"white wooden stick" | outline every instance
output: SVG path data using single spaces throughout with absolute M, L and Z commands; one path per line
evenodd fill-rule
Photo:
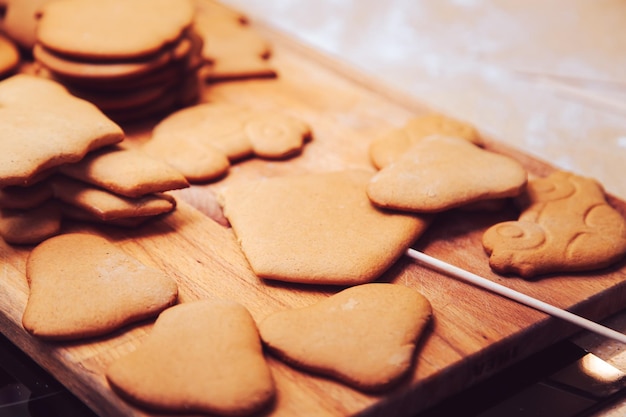
M 432 257 L 414 249 L 409 248 L 405 254 L 409 257 L 433 268 L 500 295 L 548 314 L 562 319 L 590 331 L 603 336 L 620 342 L 626 344 L 626 335 L 587 319 L 539 300 L 489 280 L 440 260 Z

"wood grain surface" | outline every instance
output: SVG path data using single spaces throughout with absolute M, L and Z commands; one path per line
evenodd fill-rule
M 253 158 L 235 164 L 223 180 L 174 192 L 179 204 L 174 213 L 133 230 L 82 224 L 65 224 L 65 231 L 86 231 L 104 236 L 144 263 L 162 269 L 178 281 L 181 303 L 198 299 L 224 298 L 242 303 L 257 321 L 277 310 L 308 305 L 339 290 L 339 288 L 296 285 L 259 280 L 250 269 L 231 230 L 213 219 L 221 220 L 214 195 L 234 182 L 255 178 L 371 166 L 366 151 L 371 140 L 428 109 L 403 94 L 383 88 L 374 81 L 271 30 L 257 25 L 256 29 L 271 41 L 275 52 L 271 62 L 280 75 L 275 79 L 239 81 L 204 86 L 203 101 L 236 103 L 259 109 L 280 111 L 301 118 L 312 126 L 314 138 L 297 158 L 272 162 Z M 355 391 L 336 381 L 299 371 L 267 355 L 278 386 L 278 397 L 266 415 L 277 416 L 342 416 L 351 415 L 386 416 L 411 416 L 523 358 L 579 330 L 573 326 L 421 266 L 406 258 L 398 261 L 379 280 L 409 286 L 423 293 L 432 303 L 435 318 L 419 346 L 411 375 L 390 391 L 374 395 Z M 120 399 L 110 389 L 103 374 L 107 366 L 117 358 L 135 349 L 150 332 L 151 322 L 131 326 L 108 336 L 74 343 L 50 343 L 37 340 L 22 330 L 21 319 L 29 292 L 24 270 L 30 247 L 16 247 L 0 242 L 0 331 L 59 380 L 101 416 L 149 416 Z M 626 266 L 624 261 L 612 268 L 589 274 L 555 275 L 532 281 L 492 274 L 480 241 L 483 231 L 494 222 L 516 218 L 516 212 L 510 207 L 496 213 L 456 211 L 440 215 L 414 247 L 436 257 L 553 304 L 593 319 L 601 319 L 621 309 L 626 302 Z M 553 169 L 548 165 L 487 137 L 487 148 L 519 159 L 533 175 L 544 175 Z M 148 140 L 153 121 L 126 127 L 127 146 L 134 147 Z M 611 203 L 626 216 L 626 202 L 611 197 Z

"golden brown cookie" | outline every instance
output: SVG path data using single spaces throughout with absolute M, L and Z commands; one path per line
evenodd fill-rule
M 58 83 L 33 76 L 19 74 L 0 82 L 0 126 L 3 132 L 0 139 L 0 187 L 27 184 L 40 174 L 62 164 L 76 162 L 83 158 L 87 153 L 103 146 L 120 142 L 125 138 L 121 128 L 107 117 L 92 104 L 69 94 L 65 88 Z
M 432 310 L 429 301 L 420 293 L 403 285 L 386 283 L 369 283 L 348 288 L 308 307 L 275 312 L 260 322 L 259 329 L 262 340 L 278 357 L 300 368 L 336 378 L 358 389 L 369 391 L 386 389 L 398 381 L 409 372 L 413 364 L 417 344 L 431 318 Z
M 33 208 L 52 198 L 52 189 L 48 181 L 42 181 L 27 187 L 17 186 L 11 186 L 0 189 L 0 208 L 17 209 L 22 209 Z
M 159 193 L 149 194 L 135 198 L 121 196 L 83 182 L 62 175 L 58 175 L 50 179 L 54 197 L 63 202 L 86 211 L 104 221 L 108 221 L 146 216 L 155 216 L 172 212 L 176 206 L 176 200 L 167 194 Z
M 70 233 L 53 237 L 36 246 L 27 258 L 26 271 L 30 291 L 22 322 L 28 332 L 39 338 L 59 340 L 79 339 L 107 334 L 126 325 L 155 316 L 176 301 L 178 292 L 176 282 L 159 270 L 146 266 L 104 238 L 90 234 Z
M 155 73 L 159 70 L 188 58 L 192 50 L 192 40 L 186 36 L 179 39 L 174 45 L 169 45 L 158 53 L 144 58 L 138 59 L 115 61 L 79 61 L 54 53 L 40 44 L 35 45 L 33 52 L 35 59 L 55 75 L 67 80 L 92 80 L 96 83 L 102 80 L 106 80 L 122 82 L 129 78 L 136 78 L 149 73 Z
M 133 352 L 116 360 L 107 369 L 106 376 L 113 389 L 129 402 L 150 410 L 172 413 L 204 413 L 233 416 L 250 415 L 268 405 L 275 393 L 274 380 L 265 359 L 255 322 L 244 307 L 234 302 L 202 300 L 178 305 L 170 308 L 159 315 L 148 338 Z
M 622 259 L 626 253 L 626 221 L 621 214 L 607 203 L 602 186 L 597 181 L 566 172 L 556 171 L 547 177 L 534 179 L 529 182 L 527 190 L 518 200 L 522 210 L 518 220 L 500 223 L 489 228 L 483 235 L 483 245 L 489 257 L 489 264 L 494 271 L 503 274 L 513 273 L 525 277 L 532 277 L 542 274 L 575 271 L 587 271 L 606 267 Z
M 395 129 L 383 136 L 375 140 L 370 144 L 369 151 L 371 160 L 375 167 L 380 169 L 395 161 L 407 150 L 415 143 L 428 136 L 433 135 L 439 135 L 457 137 L 465 139 L 470 142 L 478 145 L 482 145 L 482 139 L 476 129 L 470 124 L 436 113 L 431 113 L 415 117 L 409 120 L 403 128 Z
M 368 195 L 372 202 L 378 206 L 393 209 L 412 212 L 431 213 L 438 212 L 483 201 L 516 196 L 521 193 L 527 182 L 527 173 L 523 166 L 512 158 L 482 149 L 464 139 L 433 135 L 416 142 L 395 162 L 380 170 L 372 179 L 367 188 Z
M 28 51 L 32 49 L 36 41 L 36 31 L 39 13 L 45 4 L 55 0 L 4 0 L 0 3 L 5 3 L 6 7 L 5 13 L 1 22 L 1 29 L 6 34 L 24 50 Z
M 16 71 L 21 60 L 20 53 L 16 45 L 11 39 L 0 33 L 0 78 L 5 78 L 12 74 Z
M 218 6 L 208 7 L 209 2 L 201 5 L 195 19 L 194 27 L 204 41 L 202 55 L 211 64 L 206 74 L 208 81 L 219 81 L 236 79 L 259 78 L 269 78 L 276 77 L 277 73 L 269 61 L 272 50 L 270 43 L 256 32 L 250 25 L 248 19 L 244 16 Z
M 184 174 L 189 181 L 196 182 L 212 180 L 225 174 L 231 161 L 236 161 L 253 154 L 265 158 L 277 159 L 290 157 L 300 152 L 306 141 L 310 139 L 312 135 L 309 125 L 298 119 L 284 114 L 256 111 L 245 107 L 220 103 L 204 103 L 182 109 L 164 118 L 153 130 L 151 138 L 142 149 L 153 157 L 162 159 Z
M 137 198 L 149 194 L 168 191 L 176 189 L 186 188 L 190 185 L 182 174 L 160 160 L 152 158 L 137 150 L 130 149 L 117 146 L 103 148 L 90 153 L 77 163 L 64 165 L 59 168 L 60 172 L 72 178 L 98 186 L 113 193 L 128 197 Z
M 0 236 L 6 242 L 10 244 L 23 245 L 30 245 L 39 243 L 44 240 L 59 233 L 61 229 L 61 212 L 60 208 L 56 202 L 51 200 L 29 209 L 0 209 Z
M 45 5 L 42 9 L 37 31 L 37 41 L 46 48 L 60 54 L 87 60 L 112 60 L 135 59 L 157 53 L 179 39 L 185 30 L 193 25 L 194 11 L 193 1 L 187 0 L 110 0 L 106 1 L 96 0 L 57 0 Z
M 375 280 L 401 256 L 406 250 L 425 230 L 430 222 L 428 217 L 383 211 L 372 205 L 365 190 L 374 173 L 361 170 L 346 170 L 333 172 L 279 177 L 229 184 L 219 197 L 224 210 L 224 214 L 231 224 L 243 251 L 255 273 L 262 278 L 303 283 L 353 285 Z
M 155 216 L 140 216 L 122 217 L 111 219 L 103 219 L 94 213 L 75 205 L 69 204 L 58 200 L 61 210 L 62 217 L 64 221 L 68 220 L 82 222 L 98 224 L 105 224 L 108 226 L 112 226 L 130 229 L 141 226 L 150 220 L 155 218 Z

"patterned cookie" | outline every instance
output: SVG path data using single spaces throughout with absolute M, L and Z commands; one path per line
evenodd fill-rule
M 425 230 L 429 223 L 428 217 L 383 211 L 372 205 L 367 196 L 365 189 L 373 174 L 369 171 L 347 170 L 332 172 L 270 178 L 254 181 L 245 181 L 228 185 L 219 197 L 222 207 L 253 270 L 260 277 L 274 280 L 320 284 L 353 285 L 375 280 L 396 261 Z
M 368 197 L 377 206 L 405 211 L 434 213 L 482 201 L 518 196 L 527 184 L 527 173 L 521 164 L 512 158 L 485 150 L 461 138 L 431 135 L 417 142 L 404 152 L 398 160 L 382 169 L 373 177 L 367 188 Z
M 482 145 L 482 140 L 477 130 L 470 124 L 436 113 L 431 113 L 410 119 L 403 128 L 393 130 L 387 134 L 373 141 L 370 145 L 369 150 L 371 161 L 376 168 L 380 169 L 395 161 L 415 143 L 428 136 L 433 135 L 439 135 L 457 137 L 462 138 L 476 145 Z
M 189 0 L 108 0 L 104 2 L 100 0 L 57 0 L 47 4 L 43 7 L 37 30 L 37 41 L 48 49 L 67 56 L 80 58 L 86 60 L 110 60 L 135 59 L 157 53 L 180 38 L 186 29 L 192 27 L 194 16 L 193 2 Z
M 58 83 L 33 76 L 20 74 L 0 82 L 0 126 L 3 133 L 0 138 L 0 182 L 0 188 L 12 185 L 22 185 L 32 182 L 37 175 L 65 163 L 77 162 L 89 152 L 103 146 L 120 142 L 125 138 L 121 128 L 107 117 L 92 104 L 69 94 L 65 88 Z
M 556 171 L 547 177 L 535 179 L 529 182 L 527 190 L 518 200 L 522 210 L 518 220 L 496 224 L 487 230 L 483 236 L 483 245 L 486 252 L 490 255 L 489 264 L 494 271 L 503 274 L 513 273 L 528 278 L 543 274 L 558 272 L 594 270 L 608 266 L 622 259 L 626 253 L 626 219 L 607 203 L 602 186 L 594 180 L 563 171 Z
M 309 126 L 300 120 L 277 112 L 264 112 L 229 104 L 211 103 L 204 103 L 182 109 L 168 116 L 155 126 L 150 140 L 142 148 L 147 154 L 163 160 L 185 175 L 190 182 L 199 182 L 212 180 L 225 174 L 232 162 L 254 154 L 260 157 L 274 159 L 287 158 L 300 152 L 306 141 L 311 139 L 312 134 Z
M 351 287 L 313 305 L 298 309 L 278 311 L 265 318 L 258 326 L 262 340 L 275 355 L 300 368 L 336 378 L 358 389 L 369 391 L 386 389 L 397 382 L 411 370 L 417 343 L 431 318 L 432 310 L 429 301 L 420 293 L 403 285 L 383 283 L 371 283 Z
M 30 292 L 21 323 L 28 332 L 39 338 L 59 340 L 79 339 L 107 334 L 129 324 L 155 316 L 176 301 L 178 292 L 177 283 L 160 271 L 144 265 L 104 238 L 90 234 L 71 233 L 53 237 L 34 247 L 27 260 L 26 271 Z
M 150 410 L 171 413 L 205 413 L 221 415 L 240 416 L 252 414 L 267 406 L 275 394 L 274 380 L 265 359 L 255 322 L 244 307 L 234 302 L 201 300 L 177 305 L 161 313 L 156 321 L 148 338 L 133 352 L 116 360 L 107 369 L 106 376 L 114 391 L 130 402 Z
M 119 195 L 135 198 L 151 194 L 189 187 L 184 175 L 158 159 L 152 158 L 137 150 L 128 149 L 117 146 L 103 148 L 90 153 L 77 163 L 64 165 L 59 168 L 60 172 L 75 179 L 92 184 Z

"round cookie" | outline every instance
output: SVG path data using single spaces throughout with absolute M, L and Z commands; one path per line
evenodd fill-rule
M 38 26 L 37 39 L 45 47 L 55 52 L 77 58 L 103 60 L 135 59 L 153 54 L 180 38 L 181 34 L 193 24 L 194 10 L 193 2 L 188 0 L 58 0 L 44 6 Z

